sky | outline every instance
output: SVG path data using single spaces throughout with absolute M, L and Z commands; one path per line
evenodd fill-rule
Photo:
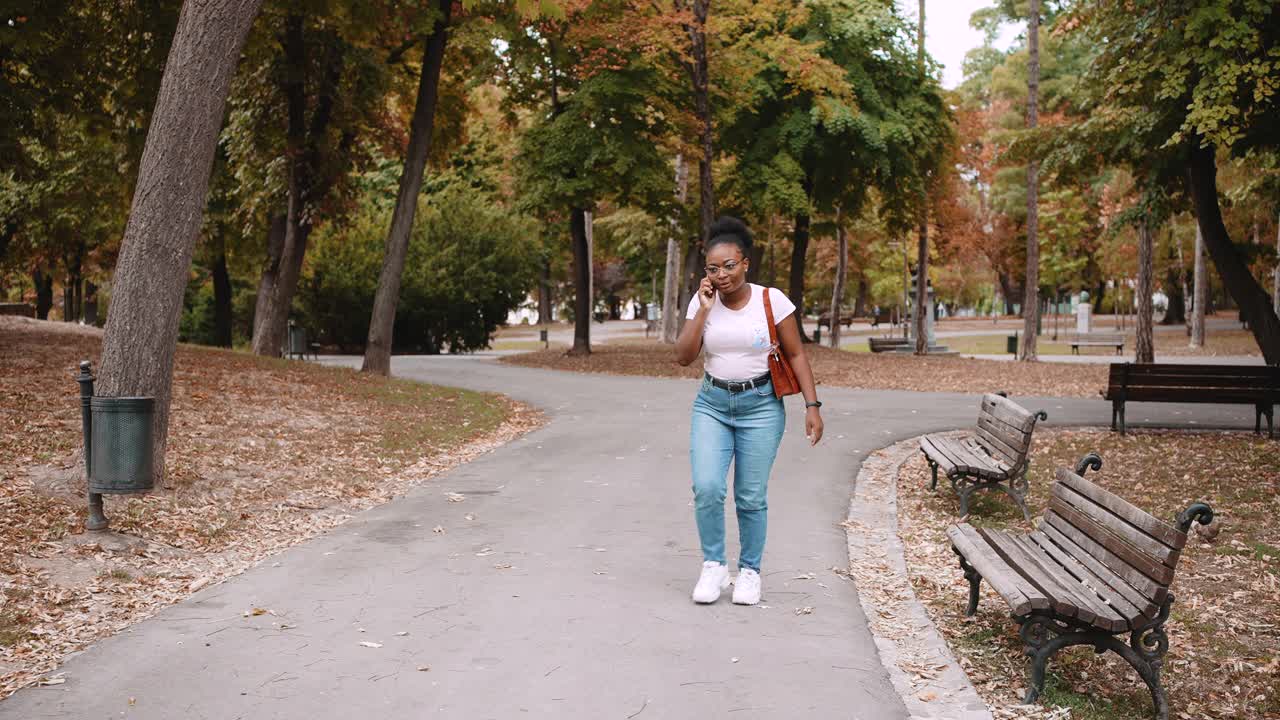
M 938 61 L 944 65 L 942 83 L 945 88 L 954 88 L 963 80 L 962 63 L 967 50 L 982 45 L 983 39 L 982 34 L 969 26 L 969 17 L 975 11 L 994 4 L 989 0 L 926 0 L 926 50 Z M 1021 29 L 1015 26 L 1007 26 L 997 41 L 997 47 L 1008 48 Z M 918 0 L 897 0 L 904 14 L 914 21 L 917 16 Z

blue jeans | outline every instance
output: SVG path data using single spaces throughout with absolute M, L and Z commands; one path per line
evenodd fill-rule
M 705 377 L 693 404 L 690 451 L 697 524 L 704 561 L 725 562 L 724 501 L 727 493 L 726 480 L 730 462 L 734 465 L 734 492 L 741 547 L 739 566 L 759 571 L 766 537 L 768 479 L 785 427 L 785 414 L 782 400 L 775 397 L 771 384 L 734 393 L 712 385 Z

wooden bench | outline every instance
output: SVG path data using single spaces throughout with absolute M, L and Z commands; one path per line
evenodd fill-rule
M 960 500 L 960 515 L 967 516 L 969 496 L 978 489 L 1000 489 L 1012 497 L 1022 511 L 1025 519 L 1031 521 L 1025 501 L 1028 484 L 1026 478 L 1032 434 L 1037 420 L 1048 419 L 1044 411 L 1030 412 L 1002 394 L 985 394 L 981 401 L 976 430 L 972 435 L 961 437 L 937 434 L 925 435 L 919 443 L 932 472 L 931 489 L 936 489 L 939 467 L 943 470 Z
M 869 337 L 868 342 L 871 353 L 891 352 L 908 345 L 910 341 L 908 339 L 897 337 L 887 337 L 881 338 L 873 337 Z
M 1073 354 L 1079 354 L 1079 348 L 1092 346 L 1109 347 L 1114 346 L 1117 355 L 1121 354 L 1125 341 L 1124 335 L 1120 333 L 1079 333 L 1072 336 L 1070 342 Z
M 1261 432 L 1261 418 L 1266 416 L 1268 436 L 1274 438 L 1274 405 L 1280 402 L 1280 367 L 1270 366 L 1112 363 L 1110 367 L 1108 386 L 1103 397 L 1112 402 L 1112 429 L 1125 434 L 1125 403 L 1131 401 L 1241 404 L 1255 406 L 1255 432 Z
M 1157 719 L 1166 720 L 1169 711 L 1159 672 L 1169 643 L 1164 626 L 1175 598 L 1169 589 L 1192 522 L 1209 525 L 1214 511 L 1204 503 L 1193 503 L 1177 517 L 1176 526 L 1169 525 L 1082 477 L 1087 468 L 1100 469 L 1103 461 L 1091 452 L 1071 471 L 1059 467 L 1049 506 L 1036 531 L 1026 535 L 962 524 L 946 529 L 970 588 L 966 614 L 971 617 L 977 609 L 980 582 L 985 578 L 1010 607 L 1032 665 L 1025 703 L 1032 704 L 1043 690 L 1046 664 L 1060 649 L 1076 645 L 1092 645 L 1099 654 L 1111 649 L 1125 659 L 1149 686 Z M 1127 644 L 1116 636 L 1129 633 Z

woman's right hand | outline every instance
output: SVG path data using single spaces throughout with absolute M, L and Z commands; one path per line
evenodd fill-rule
M 704 277 L 701 282 L 698 295 L 702 310 L 710 310 L 714 302 L 715 290 L 709 278 Z

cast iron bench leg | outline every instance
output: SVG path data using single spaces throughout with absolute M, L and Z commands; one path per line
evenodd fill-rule
M 978 571 L 969 564 L 963 554 L 953 546 L 953 551 L 958 557 L 965 579 L 970 583 L 969 599 L 965 615 L 971 618 L 976 612 L 980 594 L 980 585 L 982 578 Z

